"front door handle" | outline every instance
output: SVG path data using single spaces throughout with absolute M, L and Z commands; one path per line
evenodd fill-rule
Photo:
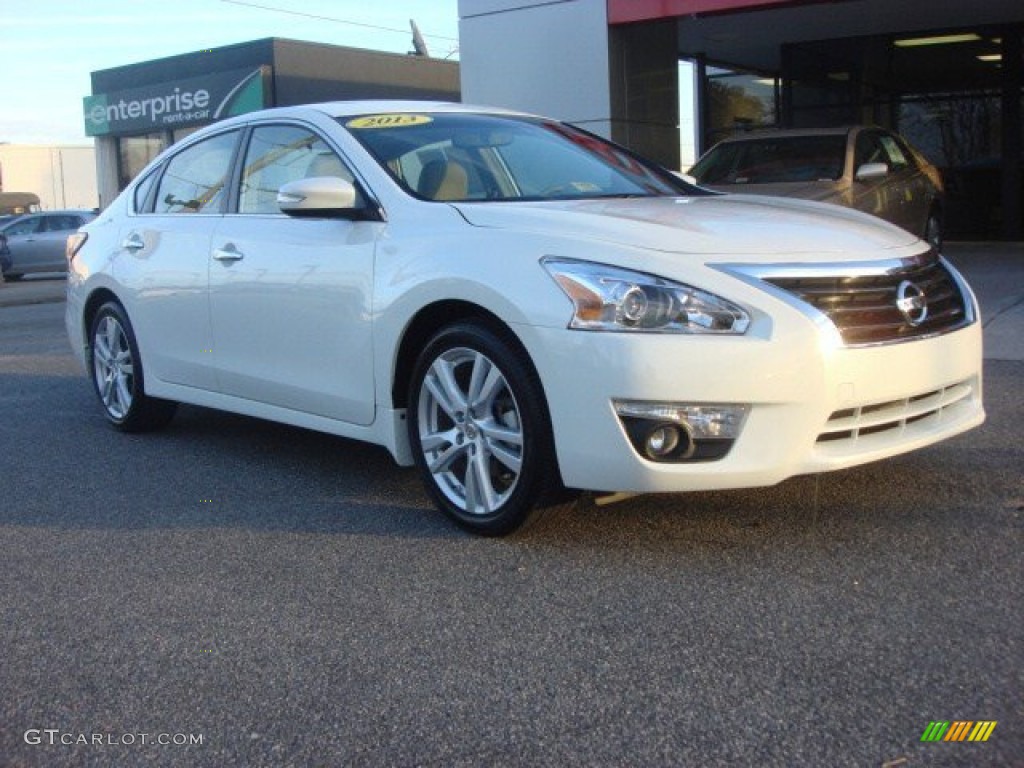
M 244 254 L 238 250 L 233 243 L 228 243 L 221 248 L 215 249 L 212 253 L 212 257 L 216 260 L 223 262 L 234 262 L 244 258 Z
M 131 233 L 122 243 L 122 248 L 129 251 L 137 251 L 142 249 L 146 246 L 143 240 L 137 233 Z

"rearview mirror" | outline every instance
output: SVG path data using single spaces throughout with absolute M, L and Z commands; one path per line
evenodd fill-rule
M 277 195 L 277 204 L 281 211 L 291 216 L 304 217 L 350 217 L 356 210 L 356 189 L 351 182 L 336 176 L 306 178 L 281 185 Z
M 856 181 L 863 181 L 876 180 L 882 178 L 888 174 L 888 166 L 884 163 L 874 162 L 863 164 L 857 169 L 855 177 Z
M 452 145 L 464 149 L 481 149 L 506 146 L 512 143 L 514 139 L 512 133 L 497 131 L 485 131 L 471 132 L 467 131 L 455 134 L 452 138 Z

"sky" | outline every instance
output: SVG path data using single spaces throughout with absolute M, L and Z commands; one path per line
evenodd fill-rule
M 82 99 L 91 93 L 90 72 L 188 52 L 269 37 L 278 37 L 400 53 L 412 50 L 410 19 L 415 20 L 433 57 L 458 59 L 458 0 L 199 0 L 0 0 L 0 143 L 37 144 L 92 144 L 83 131 Z

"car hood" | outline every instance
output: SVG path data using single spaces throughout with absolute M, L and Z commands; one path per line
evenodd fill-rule
M 836 199 L 840 192 L 840 185 L 837 181 L 818 181 L 745 184 L 709 185 L 701 185 L 706 188 L 725 193 L 764 196 L 777 196 L 824 202 Z
M 875 218 L 847 208 L 798 200 L 741 195 L 719 195 L 677 198 L 643 198 L 570 201 L 466 203 L 453 204 L 466 220 L 474 226 L 533 232 L 556 238 L 589 239 L 658 251 L 706 256 L 725 256 L 731 260 L 768 262 L 808 255 L 823 261 L 839 261 L 851 258 L 877 258 L 879 250 L 903 248 L 918 242 L 915 236 Z

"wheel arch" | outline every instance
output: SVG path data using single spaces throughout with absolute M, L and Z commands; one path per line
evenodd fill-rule
M 88 350 L 91 345 L 90 330 L 96 315 L 101 307 L 106 303 L 112 301 L 124 308 L 124 304 L 113 291 L 105 287 L 99 287 L 89 295 L 83 307 L 82 327 L 84 347 Z
M 536 367 L 526 348 L 512 327 L 491 311 L 477 304 L 463 300 L 448 299 L 438 301 L 423 307 L 411 318 L 402 335 L 395 361 L 391 387 L 391 402 L 396 409 L 406 408 L 408 391 L 419 352 L 439 329 L 454 323 L 471 321 L 480 323 L 513 346 L 540 382 Z
M 404 414 L 406 444 L 413 461 L 424 476 L 428 492 L 439 506 L 461 526 L 482 535 L 503 535 L 533 524 L 551 508 L 573 503 L 577 495 L 563 484 L 546 389 L 527 346 L 516 332 L 514 327 L 486 308 L 469 301 L 445 299 L 423 307 L 409 322 L 399 344 L 391 393 L 395 410 Z M 440 349 L 453 349 L 465 343 L 467 336 L 491 351 L 483 352 L 509 381 L 520 420 L 532 425 L 529 470 L 525 458 L 517 481 L 526 491 L 516 490 L 511 502 L 508 498 L 493 513 L 499 516 L 474 521 L 474 512 L 452 510 L 459 505 L 433 478 L 422 449 L 418 449 L 417 403 L 408 401 L 412 382 L 419 382 L 424 375 L 421 360 L 430 365 L 439 347 L 431 341 L 448 327 L 454 329 L 458 342 L 448 335 Z M 513 506 L 507 515 L 506 501 Z M 471 325 L 480 329 L 471 334 Z M 431 355 L 423 358 L 424 349 Z M 521 388 L 510 383 L 517 380 Z

